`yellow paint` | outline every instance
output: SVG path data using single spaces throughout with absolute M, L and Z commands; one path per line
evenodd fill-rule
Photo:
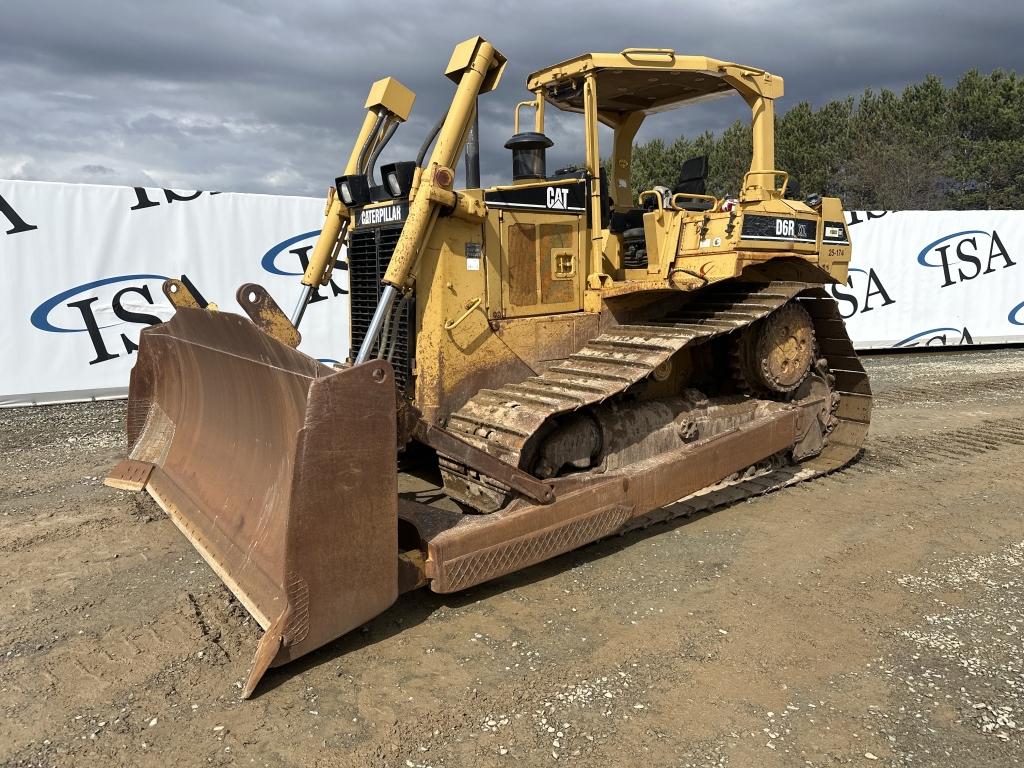
M 407 121 L 415 100 L 415 93 L 393 77 L 387 77 L 375 82 L 372 86 L 364 107 L 367 111 L 373 111 L 378 108 L 384 109 L 401 121 Z M 351 172 L 346 169 L 346 173 L 354 172 L 354 168 Z M 357 141 L 357 146 L 362 145 Z
M 456 169 L 478 96 L 497 86 L 506 59 L 482 38 L 472 38 L 456 47 L 445 74 L 459 85 L 431 157 L 418 176 L 408 216 L 384 281 L 416 292 L 415 406 L 428 420 L 440 422 L 482 388 L 494 388 L 535 374 L 584 345 L 614 318 L 616 308 L 640 308 L 670 293 L 693 290 L 745 274 L 761 279 L 797 274 L 801 280 L 823 283 L 846 278 L 850 246 L 821 247 L 824 221 L 843 221 L 841 201 L 827 197 L 817 209 L 784 197 L 788 176 L 774 167 L 774 100 L 783 94 L 783 80 L 762 70 L 704 57 L 685 56 L 663 49 L 629 49 L 617 54 L 589 53 L 531 74 L 526 83 L 534 98 L 521 105 L 535 107 L 535 130 L 544 131 L 544 103 L 581 115 L 583 146 L 577 148 L 592 181 L 602 171 L 598 123 L 613 128 L 609 201 L 603 200 L 597 182 L 589 184 L 586 214 L 535 208 L 487 207 L 486 193 L 575 184 L 575 180 L 536 181 L 469 191 L 452 190 L 445 174 Z M 632 189 L 631 144 L 646 115 L 728 93 L 738 93 L 751 108 L 753 161 L 731 211 L 711 196 L 675 196 L 669 201 L 652 192 Z M 609 211 L 630 212 L 637 195 L 652 204 L 642 217 L 648 260 L 647 268 L 624 269 L 622 234 L 608 229 Z M 765 215 L 814 225 L 819 238 L 812 243 L 774 237 L 741 237 L 745 218 Z M 623 84 L 634 83 L 639 72 L 657 95 L 639 106 L 623 109 Z M 683 209 L 696 201 L 708 204 L 706 210 Z M 512 117 L 518 129 L 518 107 Z

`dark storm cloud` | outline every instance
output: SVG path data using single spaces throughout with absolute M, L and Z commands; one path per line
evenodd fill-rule
M 816 104 L 872 88 L 899 88 L 932 72 L 951 82 L 968 69 L 1021 68 L 1024 13 L 1010 0 L 975 3 L 910 0 L 903 2 L 625 2 L 605 4 L 571 1 L 535 3 L 327 2 L 280 3 L 261 0 L 180 0 L 176 2 L 27 0 L 5 5 L 0 14 L 0 177 L 130 184 L 295 194 L 320 194 L 340 168 L 362 117 L 362 106 L 370 82 L 390 73 L 419 94 L 412 118 L 391 143 L 384 160 L 412 158 L 424 133 L 446 106 L 453 87 L 442 73 L 454 43 L 481 33 L 511 60 L 500 90 L 481 101 L 484 180 L 504 179 L 510 160 L 501 146 L 511 133 L 511 114 L 528 72 L 588 50 L 618 50 L 632 46 L 665 47 L 761 66 L 785 77 L 786 95 L 780 109 L 804 99 Z M 650 119 L 640 137 L 719 130 L 745 111 L 736 97 Z M 557 142 L 549 161 L 553 166 L 582 158 L 579 118 L 555 119 L 552 110 L 548 132 Z

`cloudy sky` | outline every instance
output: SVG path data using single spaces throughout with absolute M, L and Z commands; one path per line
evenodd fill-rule
M 412 159 L 424 134 L 448 103 L 454 86 L 442 74 L 454 43 L 480 33 L 510 59 L 501 88 L 481 100 L 484 180 L 494 182 L 507 178 L 511 164 L 502 144 L 512 133 L 512 105 L 529 95 L 522 89 L 528 72 L 589 50 L 617 51 L 627 47 L 666 47 L 762 67 L 785 77 L 786 95 L 779 108 L 805 100 L 816 104 L 872 88 L 900 88 L 932 72 L 953 83 L 967 69 L 1024 68 L 1024 7 L 1019 0 L 830 0 L 628 1 L 611 3 L 552 0 L 545 2 L 352 2 L 348 0 L 147 0 L 6 0 L 0 15 L 0 177 L 319 196 L 340 170 L 362 118 L 362 107 L 370 82 L 392 74 L 418 93 L 412 117 L 393 139 L 383 160 Z M 736 97 L 652 118 L 640 138 L 720 129 L 745 112 Z M 555 144 L 548 167 L 581 160 L 577 117 L 548 123 Z

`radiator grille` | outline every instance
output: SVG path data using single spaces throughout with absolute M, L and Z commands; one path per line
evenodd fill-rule
M 358 229 L 351 232 L 348 249 L 351 313 L 352 356 L 358 351 L 366 334 L 383 288 L 381 281 L 402 230 L 402 225 Z M 414 300 L 410 299 L 404 307 L 398 320 L 398 340 L 392 360 L 399 392 L 408 390 L 411 381 L 415 338 L 411 331 L 414 327 L 415 309 Z

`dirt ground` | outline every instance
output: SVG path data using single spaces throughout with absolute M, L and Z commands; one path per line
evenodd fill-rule
M 876 408 L 865 455 L 845 471 L 704 516 L 609 540 L 456 596 L 412 593 L 366 627 L 267 677 L 254 700 L 239 701 L 239 688 L 261 631 L 150 499 L 105 488 L 100 478 L 124 452 L 121 402 L 0 411 L 0 764 L 8 766 L 233 765 L 298 766 L 738 766 L 1008 766 L 1024 763 L 1024 350 L 870 357 Z

